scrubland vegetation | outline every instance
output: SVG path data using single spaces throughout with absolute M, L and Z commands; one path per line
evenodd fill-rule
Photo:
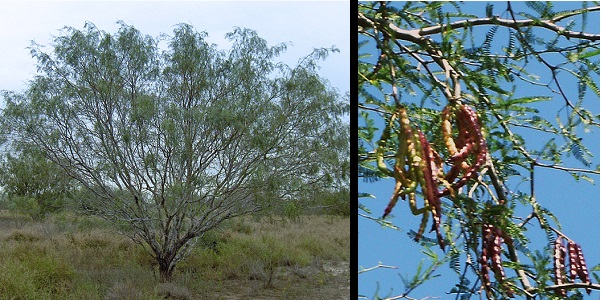
M 141 247 L 122 235 L 105 221 L 93 216 L 84 216 L 69 212 L 54 213 L 41 222 L 15 212 L 5 210 L 0 213 L 0 257 L 0 299 L 319 299 L 346 299 L 349 293 L 350 230 L 348 217 L 330 216 L 300 216 L 293 221 L 280 218 L 257 218 L 247 217 L 230 220 L 217 230 L 210 231 L 197 243 L 190 256 L 179 265 L 173 282 L 159 284 L 156 263 Z

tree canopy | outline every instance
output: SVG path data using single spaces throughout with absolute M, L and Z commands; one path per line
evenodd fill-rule
M 598 247 L 588 250 L 564 231 L 566 227 L 578 228 L 582 224 L 562 223 L 548 207 L 550 201 L 567 201 L 563 199 L 541 199 L 541 189 L 567 187 L 578 189 L 584 184 L 597 183 L 599 172 L 599 7 L 597 3 L 516 2 L 474 3 L 442 2 L 372 2 L 358 4 L 359 63 L 357 76 L 359 95 L 358 162 L 360 219 L 396 229 L 407 228 L 409 238 L 417 242 L 431 262 L 427 268 L 420 264 L 415 273 L 401 281 L 405 287 L 391 299 L 410 298 L 418 287 L 436 277 L 441 265 L 448 264 L 457 281 L 447 284 L 446 292 L 461 300 L 476 296 L 497 299 L 520 296 L 530 299 L 571 297 L 575 299 L 599 287 L 598 266 L 587 265 L 582 254 L 598 263 Z M 380 201 L 375 205 L 372 199 L 376 197 L 369 187 L 389 177 L 388 208 Z M 571 174 L 570 182 L 540 182 L 547 171 Z M 597 208 L 599 196 L 597 191 L 582 203 Z M 394 267 L 379 263 L 376 267 L 359 269 L 360 277 L 374 269 Z M 415 230 L 407 225 L 413 214 L 419 216 Z M 409 209 L 399 199 L 409 202 Z
M 89 22 L 80 30 L 68 26 L 53 41 L 50 53 L 36 43 L 30 48 L 32 56 L 37 59 L 38 73 L 23 93 L 5 91 L 4 126 L 10 130 L 12 142 L 27 143 L 39 147 L 51 160 L 96 196 L 86 204 L 97 214 L 112 220 L 156 259 L 162 280 L 170 280 L 177 263 L 186 256 L 199 237 L 227 219 L 277 206 L 287 200 L 304 197 L 305 192 L 334 191 L 345 186 L 344 166 L 348 164 L 348 129 L 340 118 L 349 111 L 347 102 L 317 74 L 317 62 L 337 49 L 317 49 L 293 67 L 273 61 L 287 48 L 283 43 L 271 47 L 252 30 L 237 28 L 225 36 L 233 43 L 230 50 L 220 50 L 205 41 L 207 35 L 186 24 L 177 25 L 172 34 L 153 38 L 120 21 L 119 31 L 113 34 L 102 31 Z

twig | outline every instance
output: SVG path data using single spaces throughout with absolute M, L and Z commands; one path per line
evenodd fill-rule
M 560 288 L 563 289 L 581 288 L 585 288 L 599 290 L 601 289 L 601 287 L 599 284 L 595 284 L 591 283 L 590 284 L 584 283 L 579 283 L 573 282 L 575 283 L 570 283 L 554 285 L 545 287 L 545 290 L 552 290 Z
M 578 168 L 574 168 L 566 167 L 554 164 L 544 164 L 537 161 L 534 161 L 534 166 L 549 168 L 565 171 L 570 172 L 587 173 L 591 174 L 595 174 L 599 175 L 601 171 L 595 170 L 584 169 Z
M 394 269 L 398 269 L 398 267 L 397 266 L 393 266 L 385 265 L 380 262 L 376 266 L 368 268 L 363 268 L 357 272 L 360 274 L 374 270 L 380 268 Z
M 537 216 L 537 214 L 533 212 L 534 213 L 529 214 L 522 222 L 523 223 L 518 224 L 517 227 L 521 228 L 526 225 L 529 221 Z
M 362 109 L 367 110 L 373 111 L 378 113 L 392 115 L 392 113 L 376 108 L 369 107 L 362 104 L 358 104 L 358 107 Z

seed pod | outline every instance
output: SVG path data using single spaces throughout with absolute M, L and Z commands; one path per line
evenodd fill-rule
M 501 282 L 505 280 L 505 273 L 502 264 L 501 256 L 502 250 L 502 240 L 500 236 L 494 236 L 492 247 L 491 259 L 493 272 L 494 272 L 496 277 L 499 282 Z
M 455 141 L 459 150 L 458 152 L 462 152 L 467 151 L 466 147 L 470 146 L 470 153 L 472 148 L 471 146 L 474 142 L 474 141 L 470 133 L 470 126 L 469 115 L 467 115 L 462 107 L 460 107 L 455 114 L 457 121 L 457 129 L 459 133 L 457 136 L 457 141 Z
M 576 248 L 578 259 L 579 268 L 577 271 L 578 276 L 580 280 L 584 283 L 589 284 L 591 283 L 586 264 L 580 244 L 576 244 Z M 588 294 L 590 294 L 590 288 L 586 288 L 587 295 Z
M 555 284 L 559 285 L 563 284 L 566 280 L 565 267 L 565 262 L 566 250 L 563 244 L 563 238 L 559 235 L 555 242 L 554 247 L 554 266 Z M 554 292 L 559 296 L 563 297 L 567 297 L 567 293 L 565 289 L 557 288 Z
M 482 135 L 482 130 L 480 127 L 480 121 L 474 109 L 464 103 L 461 107 L 462 116 L 468 121 L 467 128 L 474 146 L 474 152 L 477 153 L 476 157 L 471 169 L 465 173 L 461 179 L 452 186 L 456 189 L 464 185 L 470 179 L 474 178 L 480 170 L 481 167 L 485 164 L 488 151 L 486 141 Z
M 453 163 L 453 165 L 445 177 L 446 182 L 453 182 L 463 169 L 463 175 L 458 181 L 453 183 L 450 188 L 445 188 L 437 195 L 441 197 L 449 195 L 452 190 L 456 190 L 462 187 L 471 179 L 476 177 L 482 166 L 486 163 L 488 151 L 486 142 L 482 134 L 479 119 L 475 111 L 468 105 L 462 105 L 456 114 L 457 122 L 460 134 L 456 144 L 464 144 L 462 149 L 450 158 Z M 470 154 L 474 154 L 474 159 L 471 167 L 467 168 L 464 161 Z M 446 132 L 449 128 L 443 128 Z
M 448 151 L 451 156 L 454 156 L 458 151 L 454 140 L 452 135 L 451 114 L 450 106 L 446 106 L 441 113 L 441 117 L 442 127 L 441 125 L 443 139 Z
M 488 264 L 488 259 L 490 250 L 490 246 L 492 238 L 492 226 L 485 224 L 482 227 L 482 251 L 480 259 L 481 269 L 481 273 L 483 284 L 488 294 L 492 291 L 492 288 L 489 274 L 490 268 Z
M 386 145 L 391 134 L 391 128 L 394 121 L 396 117 L 397 113 L 392 115 L 391 119 L 386 122 L 386 125 L 382 132 L 381 138 L 378 142 L 378 146 L 375 150 L 376 159 L 378 168 L 380 171 L 390 177 L 394 176 L 392 171 L 388 169 L 384 161 L 384 154 L 386 150 Z
M 448 105 L 443 111 L 440 118 L 443 120 L 442 128 L 444 140 L 450 155 L 448 160 L 452 165 L 444 179 L 447 183 L 452 183 L 455 179 L 465 167 L 465 159 L 474 151 L 474 144 L 470 137 L 470 134 L 468 128 L 470 126 L 468 121 L 465 121 L 467 117 L 460 108 L 457 112 L 456 115 L 457 126 L 459 133 L 457 141 L 453 141 L 450 122 L 451 116 L 451 109 Z M 441 194 L 447 195 L 450 193 L 447 187 Z
M 407 162 L 411 159 L 407 159 L 416 155 L 415 146 L 413 143 L 413 131 L 405 108 L 402 107 L 397 110 L 399 117 L 400 129 L 398 133 L 398 150 L 397 150 L 395 166 L 396 177 L 401 180 L 403 184 L 406 188 L 411 186 L 415 182 L 412 170 L 411 169 L 411 165 L 408 165 L 408 172 L 405 168 Z
M 580 269 L 578 254 L 578 249 L 577 251 L 576 244 L 572 241 L 568 241 L 567 247 L 568 249 L 568 254 L 570 266 L 570 277 L 572 282 L 574 282 L 578 274 L 578 270 Z
M 483 285 L 488 293 L 492 293 L 492 287 L 489 273 L 490 269 L 490 268 L 487 262 L 487 250 L 483 248 L 482 253 L 482 257 L 480 258 L 481 268 L 482 279 Z
M 506 277 L 502 263 L 501 255 L 502 253 L 502 245 L 505 241 L 505 236 L 507 236 L 501 229 L 489 224 L 484 224 L 482 227 L 482 255 L 480 259 L 483 284 L 488 293 L 492 293 L 489 272 L 491 269 L 494 275 L 507 297 L 514 298 L 514 292 L 510 282 L 506 281 Z M 490 259 L 490 265 L 488 262 Z
M 392 209 L 396 204 L 398 200 L 399 194 L 402 187 L 402 185 L 400 181 L 397 181 L 396 184 L 393 194 L 389 203 L 385 209 L 384 213 L 382 217 L 383 218 L 385 218 L 392 210 Z
M 470 119 L 470 115 L 466 113 L 465 109 L 463 107 L 464 105 L 458 109 L 456 113 L 457 127 L 459 132 L 458 137 L 456 142 L 458 149 L 458 151 L 455 158 L 451 157 L 454 160 L 461 157 L 465 158 L 474 151 L 474 144 L 475 140 L 473 139 L 472 130 L 472 125 Z
M 417 136 L 415 137 L 419 140 L 419 144 L 422 151 L 422 160 L 423 179 L 422 191 L 425 188 L 424 194 L 430 206 L 432 206 L 433 223 L 433 230 L 436 230 L 438 243 L 442 250 L 444 251 L 445 245 L 444 240 L 440 231 L 441 213 L 441 206 L 440 199 L 438 196 L 438 189 L 436 181 L 438 172 L 433 151 L 425 137 L 422 131 L 417 131 Z
M 416 152 L 413 140 L 413 132 L 405 108 L 401 107 L 397 111 L 388 124 L 379 143 L 378 149 L 383 148 L 384 143 L 382 141 L 385 137 L 385 132 L 390 129 L 392 123 L 396 117 L 394 116 L 398 115 L 401 128 L 398 133 L 399 145 L 396 156 L 396 160 L 394 168 L 393 175 L 396 180 L 395 190 L 394 191 L 390 201 L 384 212 L 382 218 L 386 217 L 392 210 L 398 200 L 399 195 L 405 199 L 405 195 L 414 193 L 417 186 L 417 182 L 414 171 L 409 163 L 407 171 L 405 167 L 408 155 L 415 155 Z M 382 158 L 383 153 L 382 150 L 376 150 L 376 153 L 380 170 L 386 172 L 383 168 L 387 169 Z
M 484 150 L 487 148 L 486 145 L 485 140 L 482 135 L 479 119 L 474 109 L 468 105 L 462 105 L 462 111 L 467 117 L 466 119 L 469 123 L 467 128 L 469 132 L 471 138 L 476 144 L 479 148 L 476 150 Z
M 423 213 L 422 215 L 422 219 L 420 225 L 420 226 L 416 234 L 414 239 L 416 242 L 419 241 L 425 231 L 426 226 L 428 221 L 429 215 L 428 213 Z

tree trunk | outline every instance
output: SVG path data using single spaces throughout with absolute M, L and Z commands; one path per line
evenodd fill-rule
M 158 255 L 155 257 L 158 263 L 159 269 L 160 278 L 160 282 L 171 282 L 173 278 L 173 273 L 175 269 L 175 263 L 173 263 L 173 259 L 175 258 L 175 254 L 169 253 L 165 253 L 161 255 Z
M 159 266 L 160 282 L 168 282 L 172 281 L 173 274 L 177 264 L 185 255 L 179 252 L 185 251 L 187 243 L 194 235 L 190 233 L 181 238 L 177 238 L 175 235 L 169 237 L 161 247 L 157 244 L 151 245 L 153 249 L 155 259 Z M 179 231 L 168 230 L 168 232 L 175 233 Z

